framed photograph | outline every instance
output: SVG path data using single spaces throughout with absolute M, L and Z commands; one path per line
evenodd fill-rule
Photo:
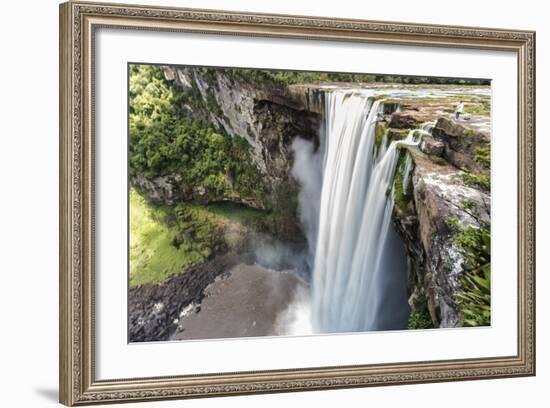
M 60 5 L 60 402 L 71 405 L 525 376 L 535 375 L 535 32 L 528 31 L 415 24 L 80 2 L 70 2 Z

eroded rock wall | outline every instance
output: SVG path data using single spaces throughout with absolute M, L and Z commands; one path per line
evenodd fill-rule
M 425 298 L 434 327 L 457 327 L 462 319 L 460 308 L 456 301 L 456 294 L 460 287 L 460 276 L 463 272 L 463 256 L 455 240 L 458 231 L 468 227 L 479 228 L 482 224 L 490 222 L 490 192 L 475 186 L 467 185 L 464 180 L 464 170 L 484 174 L 488 171 L 487 167 L 481 168 L 475 160 L 476 149 L 488 146 L 488 136 L 464 127 L 448 119 L 439 119 L 433 131 L 433 137 L 425 136 L 419 147 L 407 147 L 404 153 L 411 155 L 413 166 L 409 195 L 404 199 L 396 201 L 393 217 L 394 226 L 402 238 L 406 247 L 408 262 L 408 285 L 411 306 L 414 310 L 419 298 Z
M 222 70 L 213 70 L 205 72 L 198 68 L 186 67 L 165 67 L 166 78 L 173 78 L 180 87 L 194 88 L 198 91 L 204 103 L 198 106 L 189 106 L 189 110 L 199 117 L 205 118 L 218 129 L 222 129 L 230 135 L 244 137 L 252 147 L 252 157 L 260 173 L 274 185 L 286 180 L 290 172 L 292 152 L 291 143 L 294 138 L 299 137 L 318 143 L 324 105 L 323 93 L 316 89 L 305 87 L 294 87 L 278 86 L 267 83 L 253 83 L 242 80 Z

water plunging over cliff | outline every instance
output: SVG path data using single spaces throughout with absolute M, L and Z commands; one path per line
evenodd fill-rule
M 314 249 L 314 260 L 312 304 L 312 321 L 315 332 L 337 332 L 401 329 L 407 328 L 409 309 L 407 301 L 405 255 L 403 245 L 391 225 L 391 216 L 393 208 L 392 187 L 399 156 L 398 143 L 415 144 L 413 131 L 403 142 L 392 141 L 386 149 L 381 149 L 378 157 L 374 154 L 376 121 L 382 105 L 380 101 L 373 101 L 370 91 L 351 91 L 337 90 L 325 93 L 325 133 L 319 149 L 322 171 L 318 225 L 314 237 L 309 237 Z

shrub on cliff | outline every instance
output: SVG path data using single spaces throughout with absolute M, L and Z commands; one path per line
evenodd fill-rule
M 178 174 L 182 180 L 176 187 L 182 191 L 184 196 L 193 197 L 193 191 L 199 189 L 201 200 L 208 202 L 229 199 L 262 202 L 265 196 L 258 172 L 250 156 L 250 146 L 246 140 L 238 136 L 230 137 L 221 130 L 215 130 L 209 124 L 196 120 L 183 108 L 185 97 L 183 93 L 166 80 L 161 67 L 144 65 L 132 65 L 130 72 L 130 88 L 129 125 L 130 139 L 129 148 L 130 180 L 139 175 L 151 178 L 173 174 Z
M 483 224 L 480 228 L 468 227 L 463 230 L 455 237 L 455 242 L 460 246 L 460 251 L 464 257 L 464 272 L 460 279 L 461 285 L 461 290 L 456 293 L 456 300 L 460 307 L 463 317 L 462 326 L 488 326 L 491 322 L 491 271 L 490 248 L 490 234 L 489 225 Z

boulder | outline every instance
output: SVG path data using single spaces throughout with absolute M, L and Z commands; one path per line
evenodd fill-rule
M 297 188 L 293 179 L 289 176 L 293 161 L 292 140 L 297 137 L 309 140 L 318 146 L 324 108 L 324 92 L 319 89 L 306 86 L 278 86 L 268 83 L 254 83 L 241 78 L 230 70 L 206 70 L 195 67 L 164 66 L 164 78 L 187 95 L 183 107 L 191 117 L 208 123 L 215 129 L 232 137 L 243 137 L 250 146 L 249 153 L 257 172 L 258 183 L 261 187 L 262 194 L 257 197 L 244 197 L 232 191 L 222 198 L 238 202 L 260 209 L 271 209 L 278 200 L 278 191 Z M 221 199 L 205 195 L 203 186 L 190 186 L 183 184 L 177 174 L 170 174 L 159 177 L 147 177 L 143 175 L 130 175 L 130 181 L 133 186 L 155 204 L 172 204 L 180 200 L 197 200 L 203 202 Z
M 443 156 L 445 149 L 445 145 L 443 142 L 436 140 L 432 137 L 424 136 L 421 141 L 420 146 L 421 151 L 429 155 L 439 156 Z
M 177 174 L 171 174 L 164 176 L 152 177 L 148 177 L 141 174 L 138 174 L 132 177 L 132 184 L 139 192 L 147 197 L 152 202 L 157 205 L 167 204 L 171 205 L 181 200 L 189 200 L 193 198 L 191 192 L 181 188 L 181 175 Z

